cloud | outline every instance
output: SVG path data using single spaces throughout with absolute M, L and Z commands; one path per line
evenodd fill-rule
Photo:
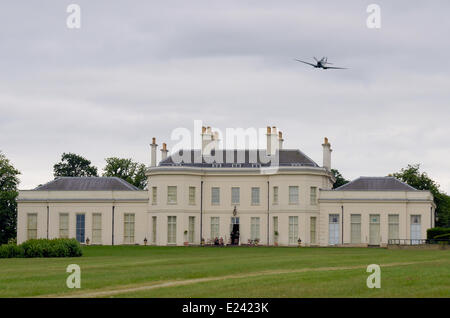
M 150 153 L 148 144 L 153 136 L 171 145 L 170 134 L 177 126 L 192 129 L 195 118 L 218 128 L 278 126 L 286 136 L 285 147 L 301 149 L 320 164 L 322 137 L 329 137 L 334 148 L 332 164 L 349 179 L 364 175 L 385 175 L 413 163 L 419 162 L 450 193 L 449 147 L 445 147 L 445 139 L 449 134 L 447 119 L 449 115 L 449 42 L 442 40 L 450 26 L 444 14 L 450 6 L 446 1 L 423 5 L 419 2 L 380 2 L 382 10 L 382 29 L 369 31 L 365 26 L 365 5 L 356 0 L 342 5 L 334 2 L 262 1 L 245 1 L 136 1 L 130 2 L 78 1 L 82 9 L 82 30 L 65 29 L 65 5 L 58 1 L 45 1 L 42 5 L 4 4 L 0 18 L 7 27 L 0 30 L 3 41 L 0 46 L 5 57 L 0 62 L 0 67 L 6 71 L 0 73 L 0 147 L 22 172 L 22 188 L 30 188 L 51 178 L 52 166 L 63 152 L 73 151 L 84 155 L 102 169 L 105 156 L 127 156 L 148 164 Z M 316 70 L 292 60 L 296 57 L 308 59 L 326 54 L 335 65 L 351 67 L 346 71 Z

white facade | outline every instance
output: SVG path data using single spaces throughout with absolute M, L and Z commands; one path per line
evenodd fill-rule
M 20 191 L 18 199 L 18 243 L 34 237 L 42 238 L 73 237 L 84 243 L 109 245 L 132 244 L 167 245 L 200 245 L 202 237 L 207 244 L 218 238 L 223 240 L 225 244 L 244 244 L 258 240 L 260 245 L 297 246 L 300 238 L 302 246 L 350 245 L 354 246 L 385 245 L 389 239 L 426 239 L 426 229 L 434 226 L 434 208 L 433 197 L 429 191 L 417 191 L 392 178 L 358 179 L 349 186 L 331 191 L 334 179 L 331 173 L 331 146 L 326 139 L 323 145 L 323 165 L 319 166 L 298 150 L 283 150 L 281 132 L 274 137 L 274 129 L 268 129 L 268 148 L 273 156 L 279 150 L 281 160 L 278 169 L 269 174 L 261 173 L 261 166 L 250 164 L 242 165 L 174 164 L 169 157 L 163 156 L 163 160 L 157 167 L 155 158 L 157 145 L 154 138 L 152 145 L 152 165 L 147 169 L 148 185 L 146 191 L 134 189 L 120 190 L 78 191 L 38 190 Z M 217 136 L 208 128 L 203 128 L 203 146 L 211 154 L 209 146 L 217 140 Z M 361 183 L 366 184 L 366 189 L 354 190 Z M 77 183 L 86 181 L 80 177 Z M 162 152 L 167 153 L 165 144 Z

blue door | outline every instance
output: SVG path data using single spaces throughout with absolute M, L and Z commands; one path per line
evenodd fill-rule
M 83 214 L 77 214 L 76 217 L 76 238 L 78 242 L 83 243 L 85 242 L 85 215 Z
M 340 243 L 339 236 L 340 232 L 339 223 L 339 215 L 337 214 L 330 214 L 329 217 L 329 245 L 336 245 Z

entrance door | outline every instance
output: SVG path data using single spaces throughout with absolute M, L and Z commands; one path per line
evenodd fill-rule
M 369 245 L 380 245 L 380 215 L 378 214 L 371 214 L 370 217 L 369 239 Z
M 329 245 L 335 245 L 339 244 L 339 214 L 330 214 L 329 217 Z
M 421 238 L 421 216 L 419 215 L 411 215 L 411 226 L 410 230 L 411 234 L 411 244 L 418 244 L 421 242 L 419 241 Z
M 231 227 L 230 231 L 231 231 L 230 235 L 231 241 L 231 245 L 238 245 L 239 243 L 239 238 L 240 234 L 239 227 L 239 217 L 231 217 Z

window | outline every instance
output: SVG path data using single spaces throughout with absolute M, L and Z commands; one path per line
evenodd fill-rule
M 231 192 L 231 197 L 232 204 L 240 204 L 240 188 L 238 187 L 232 187 Z
M 317 187 L 311 187 L 310 190 L 310 204 L 313 205 L 317 205 Z
M 85 242 L 85 214 L 77 214 L 76 217 L 76 238 L 78 242 L 83 243 Z
M 69 238 L 69 214 L 67 213 L 60 213 L 59 216 L 59 237 L 62 238 Z
M 211 217 L 211 239 L 213 240 L 217 237 L 218 239 L 219 235 L 219 217 Z
M 274 238 L 274 242 L 278 242 L 279 233 L 278 232 L 278 217 L 274 216 L 273 219 L 273 230 Z
M 388 217 L 388 239 L 399 239 L 399 215 L 397 214 L 389 214 Z
M 176 244 L 176 216 L 168 216 L 168 240 L 167 238 L 168 244 Z
M 370 217 L 369 232 L 369 245 L 379 245 L 380 243 L 380 215 L 378 214 L 370 214 L 369 217 Z
M 299 237 L 298 236 L 298 216 L 289 216 L 289 244 L 296 244 Z
M 127 244 L 133 244 L 135 241 L 135 214 L 127 213 L 125 214 L 124 215 L 124 243 Z
M 31 213 L 27 214 L 27 239 L 36 239 L 37 237 L 37 213 Z
M 157 187 L 152 187 L 152 205 L 156 205 L 157 203 Z
M 194 243 L 195 233 L 195 217 L 193 216 L 189 216 L 189 236 L 188 240 L 190 244 Z
M 251 190 L 251 201 L 252 205 L 259 205 L 260 203 L 260 188 L 258 187 L 252 187 Z
M 175 186 L 168 186 L 168 204 L 177 204 L 177 187 Z
M 157 218 L 158 217 L 154 216 L 152 218 L 152 243 L 155 244 L 156 244 L 157 234 Z
M 189 189 L 189 205 L 194 205 L 196 204 L 196 200 L 195 196 L 196 192 L 196 188 L 194 186 L 190 186 Z
M 316 232 L 316 228 L 317 218 L 315 217 L 311 217 L 310 220 L 310 244 L 316 244 L 316 236 L 317 236 Z
M 274 186 L 273 189 L 273 203 L 274 205 L 278 204 L 278 188 L 279 190 L 278 186 Z
M 421 215 L 411 215 L 410 234 L 411 244 L 420 244 L 421 234 Z
M 102 242 L 102 214 L 100 213 L 93 213 L 92 218 L 92 243 L 95 244 L 101 244 Z
M 260 238 L 260 218 L 258 217 L 251 217 L 251 240 L 261 239 Z
M 220 203 L 220 188 L 218 187 L 212 187 L 211 190 L 211 204 L 214 205 L 219 205 Z
M 298 204 L 299 202 L 299 193 L 298 186 L 289 186 L 289 204 Z
M 361 215 L 359 214 L 351 214 L 351 243 L 354 244 L 360 244 L 361 242 Z

